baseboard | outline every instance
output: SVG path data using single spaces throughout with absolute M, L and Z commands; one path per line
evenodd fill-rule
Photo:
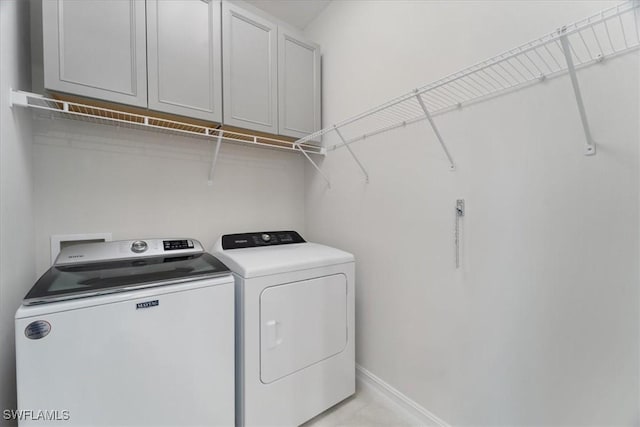
M 421 424 L 438 426 L 443 427 L 450 427 L 450 425 L 384 381 L 360 365 L 356 365 L 356 380 L 361 386 L 370 388 L 383 395 L 387 398 L 402 410 Z

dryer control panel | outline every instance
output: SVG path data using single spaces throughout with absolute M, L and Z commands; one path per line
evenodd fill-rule
M 270 246 L 277 245 L 301 243 L 305 243 L 305 241 L 296 231 L 266 231 L 262 232 L 257 232 L 223 235 L 222 238 L 222 250 Z

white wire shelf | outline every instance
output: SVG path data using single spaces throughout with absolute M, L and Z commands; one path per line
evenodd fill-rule
M 640 32 L 638 26 L 638 10 L 640 2 L 635 0 L 625 2 L 562 28 L 535 40 L 473 65 L 362 113 L 315 132 L 297 140 L 295 144 L 306 144 L 334 131 L 340 142 L 330 145 L 325 138 L 322 142 L 328 150 L 345 147 L 349 150 L 368 181 L 367 172 L 349 148 L 351 143 L 426 119 L 432 127 L 444 150 L 452 170 L 456 167 L 431 117 L 436 116 L 568 73 L 571 75 L 587 141 L 586 154 L 595 154 L 595 144 L 591 138 L 575 73 L 576 70 L 637 49 L 640 45 Z
M 135 129 L 146 129 L 164 133 L 207 139 L 216 142 L 221 141 L 251 145 L 273 149 L 284 150 L 323 155 L 326 150 L 322 147 L 312 144 L 296 144 L 290 141 L 280 139 L 254 135 L 233 131 L 139 114 L 49 98 L 40 95 L 27 92 L 13 90 L 11 94 L 11 105 L 26 107 L 36 110 L 55 118 L 61 118 Z

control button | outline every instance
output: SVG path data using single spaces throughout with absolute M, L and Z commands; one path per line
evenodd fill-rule
M 144 241 L 134 241 L 131 246 L 131 250 L 135 253 L 140 253 L 145 252 L 148 248 L 148 244 Z
M 269 242 L 271 240 L 271 236 L 268 234 L 265 233 L 261 235 L 262 240 L 265 242 Z

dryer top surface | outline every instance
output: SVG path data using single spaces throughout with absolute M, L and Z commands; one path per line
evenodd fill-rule
M 327 246 L 309 242 L 285 245 L 223 250 L 221 238 L 213 247 L 211 252 L 234 272 L 244 278 L 250 278 L 284 273 L 345 263 L 354 262 L 354 256 L 347 252 Z

